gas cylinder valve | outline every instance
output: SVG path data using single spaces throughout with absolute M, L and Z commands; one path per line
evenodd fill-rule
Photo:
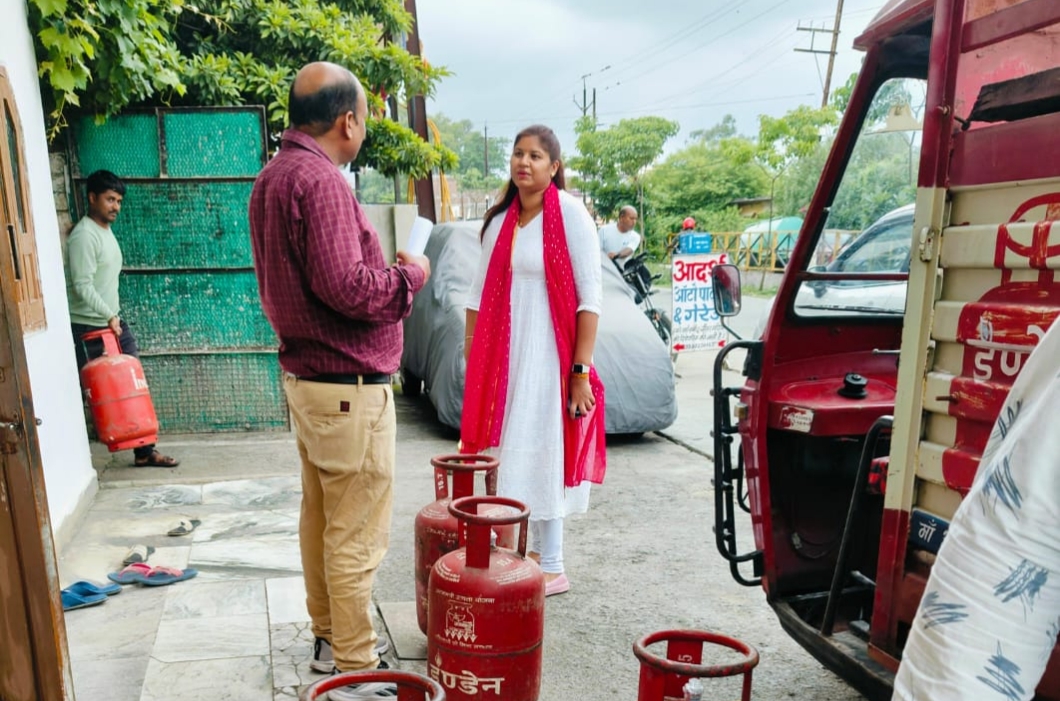
M 863 399 L 867 397 L 867 392 L 866 388 L 868 379 L 856 373 L 847 373 L 844 378 L 844 386 L 838 390 L 838 395 L 852 399 Z

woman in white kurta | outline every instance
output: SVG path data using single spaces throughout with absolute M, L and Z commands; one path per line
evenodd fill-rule
M 570 587 L 563 568 L 562 539 L 563 518 L 570 514 L 586 512 L 588 505 L 590 485 L 588 479 L 573 487 L 565 486 L 564 417 L 560 389 L 564 373 L 570 373 L 568 411 L 573 415 L 590 415 L 597 402 L 588 379 L 601 301 L 601 269 L 600 250 L 594 222 L 580 201 L 560 189 L 558 199 L 577 302 L 577 322 L 572 367 L 564 367 L 559 354 L 546 273 L 544 193 L 552 183 L 564 184 L 558 144 L 553 133 L 525 133 L 517 137 L 511 160 L 510 194 L 489 213 L 483 230 L 481 263 L 469 296 L 464 357 L 469 356 L 494 251 L 512 206 L 519 206 L 511 245 L 510 340 L 508 347 L 508 375 L 499 445 L 495 451 L 500 461 L 498 493 L 525 503 L 531 512 L 532 555 L 539 557 L 549 594 L 561 593 Z M 498 291 L 486 288 L 487 296 Z

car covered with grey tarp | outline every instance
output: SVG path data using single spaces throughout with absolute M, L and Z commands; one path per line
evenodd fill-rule
M 404 321 L 403 392 L 414 395 L 425 390 L 441 422 L 457 430 L 460 425 L 465 372 L 464 349 L 465 311 L 473 278 L 479 268 L 481 221 L 442 223 L 434 227 L 425 252 L 431 262 L 432 274 L 423 290 L 417 294 L 411 315 Z M 593 361 L 606 389 L 605 427 L 608 434 L 633 434 L 664 429 L 675 421 L 677 414 L 673 367 L 668 350 L 634 300 L 634 294 L 609 259 L 602 257 L 603 303 Z

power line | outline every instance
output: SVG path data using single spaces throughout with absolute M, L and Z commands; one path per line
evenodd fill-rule
M 734 73 L 753 61 L 763 56 L 762 51 L 775 46 L 777 41 L 791 30 L 786 28 L 763 44 L 747 54 L 750 58 L 744 58 L 689 88 L 686 88 L 660 99 L 665 101 L 700 91 L 713 83 L 719 78 L 727 78 L 722 84 L 714 87 L 718 89 L 740 82 L 758 73 L 787 54 L 792 47 L 787 45 L 792 43 L 790 39 L 782 46 L 782 50 L 771 60 L 749 75 L 734 79 Z
M 787 95 L 753 98 L 738 100 L 667 106 L 661 108 L 657 106 L 627 110 L 600 113 L 600 116 L 624 116 L 645 113 L 655 113 L 691 109 L 699 109 L 705 107 L 714 107 L 774 101 L 812 96 L 816 93 L 800 93 Z M 555 120 L 567 119 L 570 115 L 554 115 L 550 116 L 531 116 L 509 120 L 500 120 L 490 119 L 490 123 L 494 125 L 517 124 L 528 124 L 536 121 L 545 123 Z
M 750 0 L 740 0 L 725 8 L 707 13 L 683 28 L 675 34 L 669 34 L 666 38 L 629 58 L 613 62 L 612 69 L 614 73 L 619 73 L 643 62 L 674 47 L 676 42 L 693 34 L 709 22 L 722 17 L 746 4 Z M 544 104 L 548 106 L 567 100 L 566 90 L 584 81 L 580 78 L 576 81 L 572 81 L 567 87 L 563 88 L 564 95 L 555 97 Z M 587 112 L 588 103 L 584 98 L 582 103 L 578 105 L 583 114 Z M 623 81 L 619 80 L 603 88 L 606 90 L 620 85 Z M 602 69 L 594 72 L 601 73 Z
M 622 71 L 629 67 L 643 63 L 656 55 L 675 48 L 677 42 L 693 34 L 706 24 L 722 17 L 746 4 L 750 0 L 741 0 L 718 11 L 714 11 L 694 21 L 690 25 L 686 24 L 675 34 L 669 35 L 664 39 L 643 51 L 639 52 L 632 57 L 623 61 L 616 62 L 617 71 Z
M 777 9 L 792 0 L 781 0 L 762 12 L 752 17 L 746 21 L 731 28 L 720 35 L 712 37 L 698 46 L 698 48 L 727 37 L 746 26 Z M 660 68 L 676 60 L 687 58 L 687 54 L 679 56 L 645 70 L 632 77 L 625 80 L 627 84 L 656 71 Z
M 857 16 L 872 13 L 879 13 L 881 9 L 881 5 L 877 3 L 870 6 L 866 6 L 843 13 L 848 17 Z M 826 20 L 833 20 L 835 16 L 835 12 L 828 15 L 817 15 L 808 17 L 801 18 L 806 21 Z

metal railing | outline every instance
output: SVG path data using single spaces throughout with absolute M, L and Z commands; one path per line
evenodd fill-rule
M 786 266 L 794 247 L 798 232 L 794 231 L 775 231 L 770 233 L 760 232 L 711 232 L 711 254 L 728 253 L 728 261 L 738 266 L 744 271 L 760 270 L 769 271 L 780 271 Z M 849 241 L 853 239 L 857 232 L 842 230 L 827 230 L 821 235 L 813 260 L 813 265 L 827 265 Z M 679 239 L 677 235 L 670 235 L 667 248 L 672 252 L 676 246 Z

